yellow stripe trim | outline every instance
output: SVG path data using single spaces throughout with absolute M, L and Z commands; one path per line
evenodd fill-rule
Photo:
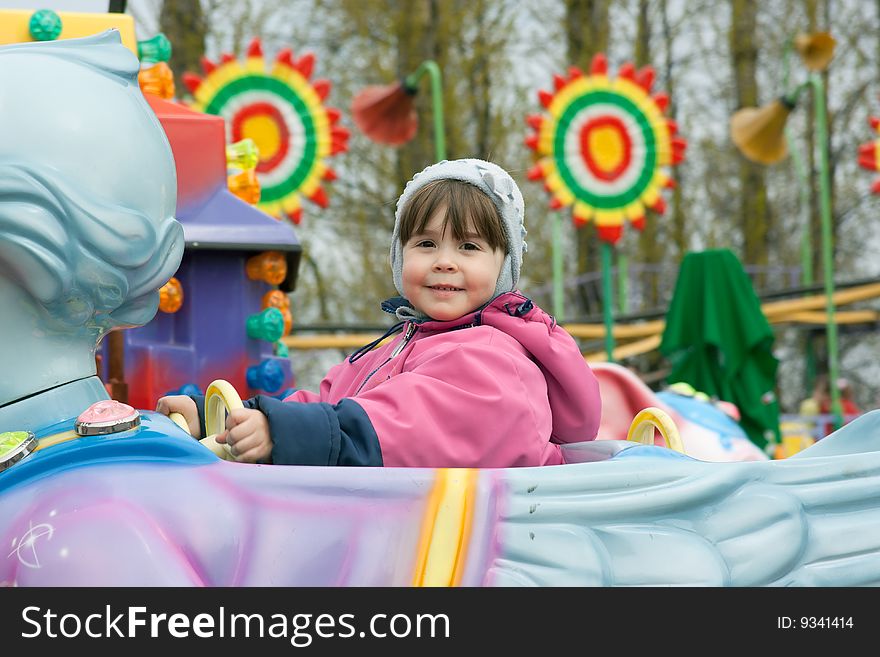
M 455 586 L 460 583 L 466 561 L 467 547 L 471 532 L 478 471 L 473 469 L 438 469 L 436 481 L 428 501 L 419 548 L 417 564 L 413 580 L 413 586 Z
M 38 439 L 38 445 L 33 451 L 38 451 L 44 448 L 63 443 L 80 437 L 75 430 L 70 430 L 68 431 L 54 434 Z

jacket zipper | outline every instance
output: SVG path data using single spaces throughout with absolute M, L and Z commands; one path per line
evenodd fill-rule
M 418 326 L 411 321 L 400 343 L 385 361 L 384 361 L 371 372 L 368 375 L 356 390 L 355 395 L 357 395 L 375 373 L 391 360 L 399 354 L 416 332 Z

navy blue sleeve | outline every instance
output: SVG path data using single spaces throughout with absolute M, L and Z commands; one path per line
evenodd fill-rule
M 188 395 L 196 403 L 200 428 L 200 434 L 203 438 L 207 436 L 205 417 L 205 397 L 197 395 Z
M 378 437 L 365 411 L 352 399 L 344 399 L 335 405 L 315 402 L 310 403 L 284 402 L 270 396 L 259 395 L 243 401 L 244 407 L 259 410 L 268 418 L 271 438 L 273 442 L 272 463 L 280 465 L 381 466 L 383 462 Z M 191 396 L 197 405 L 202 436 L 206 436 L 204 396 Z
M 318 402 L 305 403 L 293 402 L 283 402 L 270 396 L 258 395 L 246 402 L 246 406 L 258 409 L 267 417 L 273 442 L 272 463 L 282 465 L 382 466 L 383 462 L 378 437 L 365 411 L 352 399 L 344 399 L 335 405 Z

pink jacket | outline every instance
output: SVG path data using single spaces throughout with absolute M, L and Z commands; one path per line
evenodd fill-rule
M 495 298 L 488 306 L 453 321 L 407 322 L 401 336 L 355 360 L 354 356 L 331 369 L 320 385 L 320 392 L 298 391 L 283 400 L 287 404 L 323 402 L 336 409 L 347 397 L 365 412 L 379 445 L 384 466 L 465 467 L 531 466 L 562 463 L 560 444 L 595 439 L 600 421 L 600 400 L 598 383 L 571 336 L 550 316 L 517 291 Z

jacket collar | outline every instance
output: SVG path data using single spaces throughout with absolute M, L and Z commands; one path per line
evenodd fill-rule
M 409 301 L 401 296 L 393 297 L 382 302 L 381 307 L 384 311 L 394 315 L 400 319 L 417 324 L 422 331 L 445 331 L 481 325 L 483 315 L 487 312 L 501 312 L 514 317 L 526 317 L 535 307 L 532 301 L 518 291 L 501 293 L 482 306 L 456 319 L 443 321 L 435 320 L 413 309 Z

